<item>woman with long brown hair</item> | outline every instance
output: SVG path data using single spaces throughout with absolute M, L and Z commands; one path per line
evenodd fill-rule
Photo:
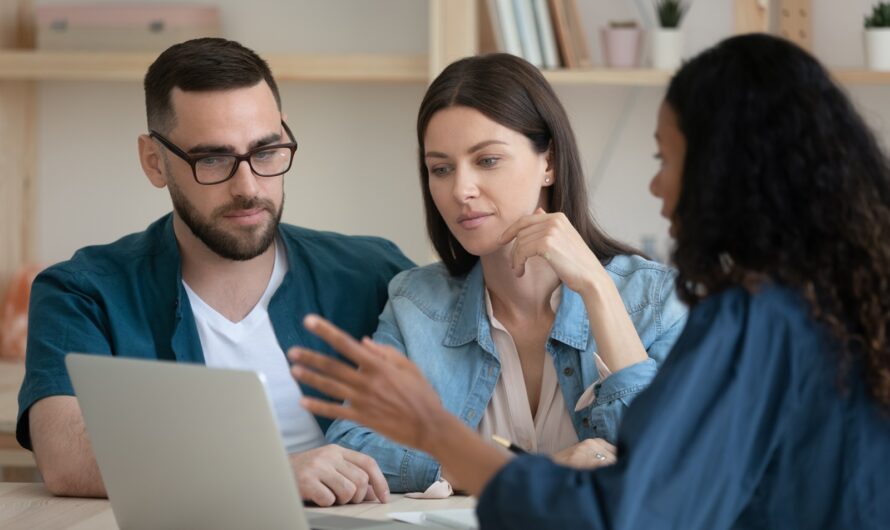
M 420 108 L 417 125 L 420 178 L 430 238 L 442 262 L 404 272 L 393 280 L 374 340 L 393 346 L 417 363 L 438 392 L 445 407 L 488 440 L 494 434 L 513 441 L 528 451 L 549 454 L 567 464 L 590 467 L 614 462 L 614 442 L 621 416 L 635 396 L 648 385 L 682 328 L 687 310 L 675 296 L 674 275 L 669 268 L 641 257 L 634 250 L 606 236 L 591 217 L 579 153 L 567 115 L 549 84 L 534 66 L 512 55 L 495 54 L 461 60 L 447 67 L 430 86 Z M 437 461 L 394 443 L 358 424 L 340 421 L 327 430 L 327 440 L 375 457 L 394 492 L 423 490 L 443 474 Z

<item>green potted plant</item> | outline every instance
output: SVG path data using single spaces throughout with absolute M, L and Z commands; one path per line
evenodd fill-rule
M 890 2 L 879 2 L 872 7 L 872 12 L 865 16 L 864 24 L 865 28 L 865 39 L 866 55 L 868 67 L 874 70 L 890 71 Z
M 681 23 L 689 8 L 688 4 L 682 0 L 656 0 L 654 5 L 658 21 L 658 28 L 654 30 L 652 41 L 652 52 L 653 66 L 658 69 L 674 70 L 680 65 L 683 47 L 683 34 L 680 28 Z

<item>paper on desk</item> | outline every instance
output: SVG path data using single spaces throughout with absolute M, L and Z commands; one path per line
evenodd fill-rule
M 425 520 L 423 512 L 391 512 L 387 515 L 394 520 L 408 523 L 423 526 L 425 522 Z
M 479 526 L 474 509 L 469 508 L 467 509 L 452 509 L 434 510 L 422 512 L 393 512 L 388 514 L 392 519 L 421 526 L 433 526 L 466 530 L 478 530 Z
M 447 480 L 441 478 L 433 483 L 423 492 L 413 492 L 405 494 L 406 498 L 421 499 L 443 499 L 453 495 L 453 488 Z

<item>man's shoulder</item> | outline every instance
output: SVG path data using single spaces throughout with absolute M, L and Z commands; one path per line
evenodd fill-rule
M 42 275 L 93 276 L 97 277 L 126 274 L 134 274 L 146 260 L 164 259 L 166 254 L 170 254 L 170 262 L 179 265 L 174 259 L 178 251 L 169 226 L 170 218 L 168 214 L 150 225 L 146 230 L 126 235 L 111 243 L 87 246 L 76 251 L 70 259 L 58 263 L 46 269 Z
M 369 265 L 376 261 L 396 262 L 403 268 L 413 265 L 394 243 L 382 237 L 361 235 L 350 235 L 329 231 L 318 230 L 289 224 L 280 223 L 280 233 L 285 240 L 286 245 L 291 252 L 298 252 L 302 250 L 301 260 L 315 260 L 323 262 L 330 260 L 341 262 L 345 259 L 358 259 Z

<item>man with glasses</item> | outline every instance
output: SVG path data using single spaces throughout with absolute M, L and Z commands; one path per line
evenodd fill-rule
M 318 395 L 314 390 L 299 387 L 291 376 L 284 352 L 295 344 L 323 350 L 327 346 L 301 328 L 302 317 L 309 312 L 323 314 L 358 337 L 372 334 L 386 300 L 387 284 L 394 274 L 413 265 L 391 242 L 374 237 L 353 237 L 279 224 L 284 203 L 283 176 L 291 167 L 298 146 L 281 110 L 277 86 L 266 63 L 252 51 L 232 41 L 206 38 L 169 47 L 150 67 L 144 80 L 149 133 L 138 137 L 140 163 L 152 186 L 168 189 L 174 210 L 142 231 L 107 245 L 82 249 L 70 260 L 49 268 L 36 279 L 32 289 L 26 374 L 19 397 L 18 441 L 32 450 L 49 491 L 59 495 L 104 496 L 105 491 L 63 361 L 68 352 L 83 352 L 206 364 L 210 366 L 250 369 L 262 373 L 302 495 L 321 506 L 389 496 L 385 480 L 373 458 L 336 446 L 324 445 L 323 433 L 330 421 L 315 418 L 298 405 L 302 393 Z

